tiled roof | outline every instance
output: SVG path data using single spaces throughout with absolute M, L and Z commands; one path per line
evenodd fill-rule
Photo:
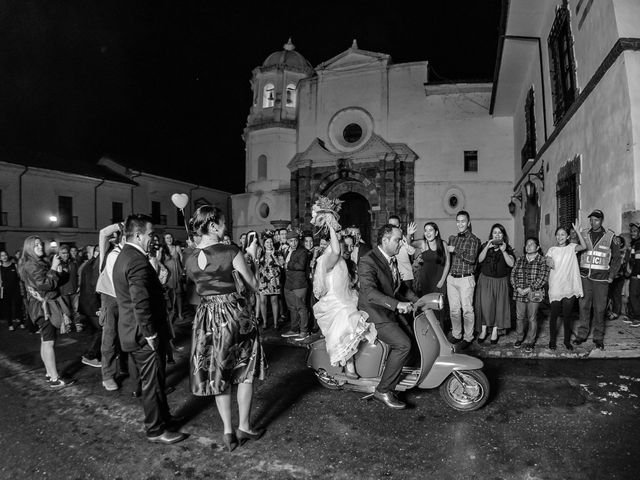
M 112 171 L 91 161 L 87 161 L 71 158 L 62 158 L 48 153 L 34 152 L 24 149 L 0 147 L 0 161 L 32 167 L 40 168 L 80 175 L 97 179 L 101 179 L 133 185 L 138 184 L 125 176 Z

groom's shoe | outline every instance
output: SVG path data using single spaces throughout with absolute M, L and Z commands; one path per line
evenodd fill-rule
M 406 404 L 398 399 L 393 392 L 389 392 L 383 393 L 375 390 L 373 394 L 373 398 L 383 403 L 390 408 L 395 409 L 402 409 L 406 408 Z
M 167 445 L 175 443 L 182 441 L 187 438 L 187 435 L 179 432 L 175 432 L 165 431 L 161 435 L 152 437 L 147 437 L 147 440 L 154 443 L 159 443 Z

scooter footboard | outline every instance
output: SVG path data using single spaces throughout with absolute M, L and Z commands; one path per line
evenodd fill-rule
M 441 385 L 448 376 L 455 370 L 480 370 L 483 366 L 483 362 L 479 359 L 471 356 L 460 354 L 455 354 L 454 356 L 450 355 L 443 356 L 439 356 L 435 361 L 429 372 L 423 381 L 417 386 L 420 388 L 435 388 Z

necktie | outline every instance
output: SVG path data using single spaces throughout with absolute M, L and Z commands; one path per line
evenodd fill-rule
M 399 282 L 399 273 L 397 263 L 397 259 L 395 256 L 390 258 L 390 267 L 392 274 L 393 278 L 394 290 L 396 290 L 398 286 Z

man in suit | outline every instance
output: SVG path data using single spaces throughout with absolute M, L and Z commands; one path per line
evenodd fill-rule
M 152 442 L 167 444 L 175 443 L 187 438 L 184 434 L 167 430 L 173 419 L 170 414 L 165 389 L 166 346 L 169 340 L 167 313 L 162 288 L 156 272 L 148 260 L 147 253 L 148 247 L 153 235 L 153 227 L 150 217 L 143 215 L 130 215 L 125 222 L 125 236 L 126 242 L 116 260 L 113 269 L 113 279 L 119 315 L 118 332 L 123 352 L 130 353 L 140 374 L 141 389 L 147 439 Z
M 360 291 L 358 302 L 358 309 L 366 312 L 369 316 L 368 321 L 375 324 L 379 338 L 387 344 L 390 349 L 382 376 L 373 396 L 377 400 L 394 409 L 406 408 L 406 404 L 397 398 L 394 391 L 411 348 L 411 340 L 400 324 L 399 314 L 409 313 L 412 309 L 412 303 L 419 299 L 401 280 L 396 257 L 401 245 L 402 233 L 400 228 L 387 224 L 380 228 L 378 235 L 377 246 L 361 259 L 358 268 Z
M 291 323 L 290 330 L 281 336 L 285 338 L 294 337 L 294 341 L 305 341 L 309 336 L 307 295 L 310 259 L 307 251 L 303 246 L 299 244 L 298 234 L 294 231 L 289 231 L 287 235 L 287 240 L 289 247 L 285 262 L 285 281 L 283 290 L 285 298 L 289 311 Z
M 354 244 L 350 254 L 351 256 L 351 260 L 357 265 L 363 256 L 364 257 L 372 248 L 364 242 L 361 237 L 360 227 L 351 227 L 349 230 L 351 235 L 354 239 Z

